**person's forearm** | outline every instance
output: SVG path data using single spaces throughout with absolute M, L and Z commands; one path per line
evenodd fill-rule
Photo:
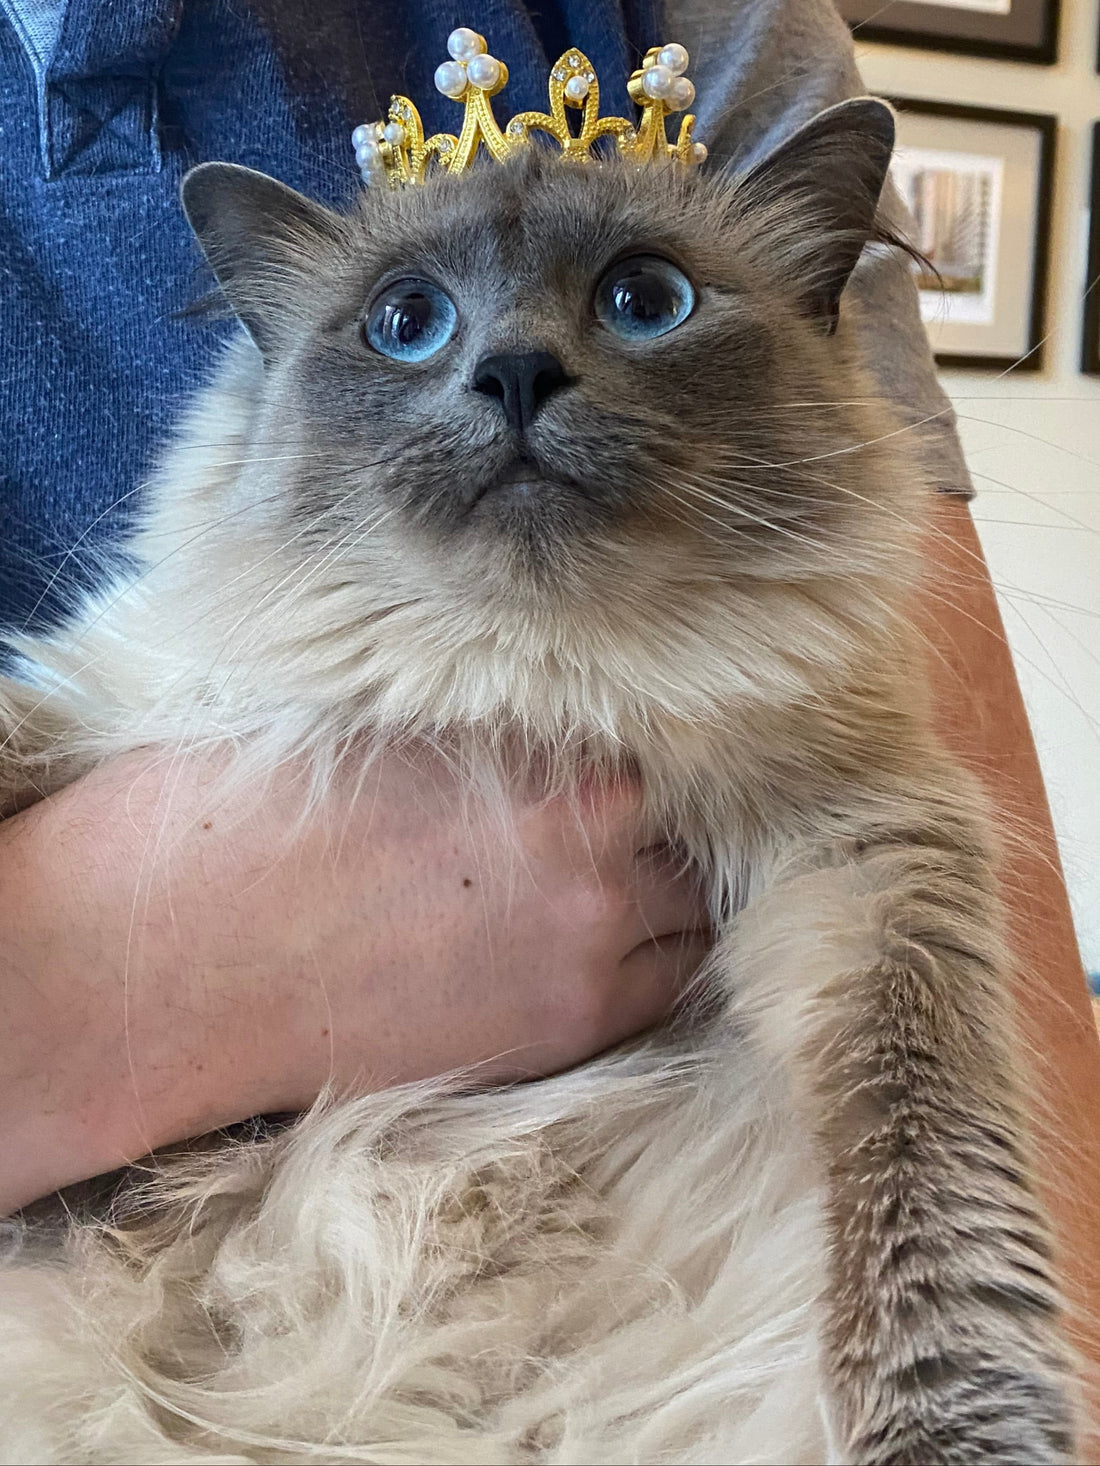
M 1019 974 L 1016 998 L 1023 1038 L 1035 1055 L 1035 1073 L 1043 1092 L 1037 1109 L 1044 1177 L 1076 1313 L 1073 1327 L 1079 1343 L 1094 1363 L 1100 1364 L 1100 1052 L 1039 765 L 995 597 L 968 507 L 958 499 L 938 499 L 933 534 L 927 543 L 930 569 L 923 622 L 935 651 L 930 660 L 942 728 L 949 743 L 983 781 L 1005 823 L 1004 883 Z
M 128 765 L 80 784 L 0 824 L 0 909 L 5 915 L 0 956 L 0 1152 L 0 1215 L 64 1185 L 116 1168 L 155 1147 L 242 1117 L 239 1105 L 253 1081 L 246 1068 L 256 1055 L 248 1036 L 258 1015 L 235 996 L 231 979 L 232 943 L 226 947 L 225 981 L 206 981 L 182 946 L 193 927 L 190 911 L 174 923 L 160 895 L 145 907 L 158 857 L 146 837 L 160 823 L 146 801 L 155 799 L 153 784 L 143 788 Z M 220 921 L 216 901 L 207 904 L 208 921 Z M 188 766 L 183 779 L 196 779 L 201 771 Z
M 300 820 L 304 783 L 293 767 L 281 766 L 261 793 L 211 794 L 219 755 L 128 755 L 0 825 L 0 1208 L 0 1215 L 53 1190 L 134 1160 L 149 1150 L 259 1113 L 305 1109 L 325 1086 L 357 1093 L 473 1066 L 481 1083 L 529 1077 L 571 1064 L 659 1019 L 707 946 L 700 895 L 688 874 L 637 855 L 639 791 L 625 785 L 596 790 L 581 812 L 562 800 L 517 801 L 512 845 L 486 810 L 481 821 L 446 764 L 423 751 L 419 759 L 381 755 L 359 796 L 333 785 L 315 819 Z

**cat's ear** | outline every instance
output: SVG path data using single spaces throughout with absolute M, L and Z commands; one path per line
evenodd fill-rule
M 829 108 L 801 127 L 739 181 L 735 196 L 764 246 L 773 249 L 799 289 L 803 307 L 831 333 L 836 327 L 840 296 L 866 243 L 875 233 L 877 208 L 887 174 L 895 139 L 895 115 L 886 103 L 871 97 L 859 97 Z
M 204 163 L 190 170 L 182 180 L 181 195 L 184 211 L 228 301 L 265 355 L 269 354 L 285 323 L 289 284 L 317 266 L 319 249 L 340 239 L 341 222 L 336 215 L 267 175 L 241 166 L 223 163 Z

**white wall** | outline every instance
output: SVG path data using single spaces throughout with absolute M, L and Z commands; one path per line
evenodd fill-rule
M 1043 371 L 1005 376 L 973 372 L 945 374 L 944 381 L 959 414 L 961 434 L 979 494 L 975 514 L 998 592 L 1046 778 L 1086 966 L 1100 973 L 1100 377 L 1083 376 L 1078 369 L 1088 221 L 1088 181 L 1092 123 L 1100 118 L 1100 76 L 1096 74 L 1097 8 L 1086 0 L 1063 0 L 1059 64 L 1049 68 L 859 43 L 857 51 L 868 91 L 1055 114 L 1061 119 L 1057 147 L 1046 365 Z

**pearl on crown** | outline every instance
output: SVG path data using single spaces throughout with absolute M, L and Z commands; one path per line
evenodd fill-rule
M 528 114 L 510 120 L 501 134 L 482 93 L 495 95 L 507 81 L 507 67 L 488 52 L 486 39 L 470 27 L 457 27 L 447 38 L 448 58 L 434 72 L 435 85 L 440 93 L 467 106 L 462 139 L 440 133 L 425 147 L 419 114 L 409 99 L 399 95 L 392 99 L 388 120 L 358 125 L 352 134 L 352 144 L 364 183 L 422 183 L 427 160 L 433 152 L 454 168 L 467 168 L 480 144 L 486 146 L 500 162 L 514 146 L 524 141 L 529 126 L 549 132 L 570 152 L 578 143 L 561 114 L 561 102 L 585 111 L 585 129 L 590 128 L 589 110 L 595 111 L 596 76 L 584 54 L 573 49 L 560 56 L 550 72 L 552 118 L 539 115 L 533 123 Z M 690 55 L 684 46 L 672 43 L 648 51 L 641 67 L 630 79 L 630 95 L 643 110 L 644 126 L 639 129 L 622 118 L 604 119 L 597 130 L 614 126 L 621 151 L 643 150 L 639 161 L 655 161 L 657 157 L 672 153 L 684 163 L 699 164 L 707 158 L 706 146 L 691 141 L 692 117 L 681 124 L 679 142 L 673 145 L 665 137 L 664 118 L 667 113 L 687 110 L 695 102 L 695 87 L 685 74 Z M 650 122 L 655 110 L 656 132 Z
M 466 70 L 470 83 L 481 90 L 491 90 L 501 78 L 501 63 L 495 58 L 487 54 L 479 54 L 468 62 Z
M 647 96 L 656 100 L 663 100 L 667 98 L 676 79 L 674 75 L 668 67 L 657 64 L 644 72 L 642 80 L 643 88 Z
M 662 47 L 657 53 L 655 62 L 644 71 L 642 77 L 642 89 L 648 97 L 665 102 L 672 111 L 682 111 L 691 106 L 695 98 L 695 87 L 687 77 L 683 75 L 689 62 L 689 54 L 684 46 L 674 43 Z
M 669 93 L 668 100 L 675 110 L 684 110 L 693 104 L 696 94 L 694 84 L 687 77 L 675 77 Z
M 448 53 L 455 62 L 468 63 L 478 56 L 487 53 L 487 43 L 483 37 L 468 27 L 460 27 L 451 32 L 447 42 Z
M 483 37 L 469 28 L 460 26 L 450 34 L 447 44 L 448 53 L 452 59 L 439 65 L 434 75 L 435 85 L 442 94 L 454 100 L 461 100 L 468 84 L 484 91 L 490 91 L 498 85 L 503 72 L 502 63 L 487 53 L 487 43 Z
M 456 100 L 462 96 L 467 84 L 466 69 L 460 62 L 452 60 L 440 64 L 434 74 L 434 80 L 437 90 L 444 95 Z
M 658 63 L 664 66 L 676 76 L 680 76 L 685 72 L 689 62 L 689 55 L 686 49 L 681 45 L 673 43 L 660 48 L 657 58 Z

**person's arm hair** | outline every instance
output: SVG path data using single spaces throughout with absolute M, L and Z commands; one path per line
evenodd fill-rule
M 1005 826 L 1004 881 L 1019 976 L 1015 995 L 1022 1039 L 1035 1057 L 1034 1074 L 1040 1089 L 1037 1107 L 1041 1176 L 1055 1224 L 1061 1267 L 1071 1297 L 1073 1339 L 1094 1368 L 1100 1365 L 1100 1050 L 1039 763 L 992 584 L 969 508 L 962 499 L 938 495 L 927 550 L 927 590 L 922 599 L 922 628 L 930 639 L 930 663 L 939 722 L 950 746 L 983 781 Z

